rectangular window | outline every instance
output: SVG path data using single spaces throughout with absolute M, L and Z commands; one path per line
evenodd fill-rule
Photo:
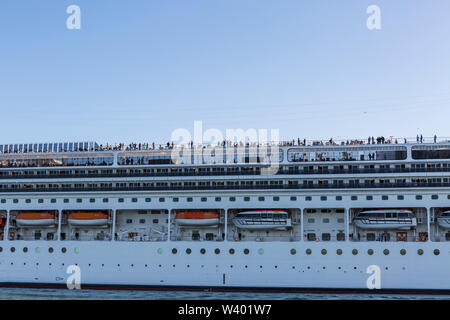
M 358 197 L 356 196 L 351 196 L 351 200 L 354 201 L 358 200 Z
M 277 196 L 275 196 L 274 198 L 273 196 L 273 201 L 278 201 L 281 199 Z
M 336 196 L 336 200 L 338 201 L 342 201 L 342 196 Z
M 244 201 L 248 201 L 246 202 L 250 201 L 250 197 L 244 197 Z
M 258 197 L 258 200 L 261 201 L 265 201 L 265 197 Z
M 365 197 L 367 198 L 366 199 L 370 201 L 371 200 L 373 200 L 373 196 L 369 195 Z
M 173 202 L 179 202 L 179 198 L 178 197 L 174 197 L 173 200 Z
M 220 202 L 221 201 L 221 197 L 216 197 L 215 200 L 216 202 Z
M 124 198 L 119 198 L 118 201 L 119 203 L 123 203 L 124 202 Z
M 51 203 L 56 203 L 56 199 L 51 199 Z
M 437 200 L 439 198 L 438 195 L 432 195 L 431 198 L 433 200 Z
M 387 195 L 383 195 L 382 198 L 382 200 L 388 200 L 388 196 Z
M 193 202 L 193 198 L 192 197 L 188 197 L 187 200 L 187 202 Z
M 89 199 L 90 203 L 94 203 L 95 201 L 95 199 L 93 198 L 91 198 Z
M 103 198 L 103 202 L 106 203 L 110 200 L 107 198 Z
M 159 198 L 159 202 L 165 202 L 165 198 Z
M 80 199 L 79 197 L 76 201 L 77 203 L 81 203 L 82 201 L 81 197 Z
M 145 202 L 151 202 L 151 198 L 147 198 L 146 197 Z
M 312 197 L 310 196 L 306 196 L 305 199 L 307 201 L 312 201 Z
M 404 200 L 404 196 L 402 195 L 398 195 L 397 198 L 399 200 Z
M 320 200 L 321 198 L 321 201 L 327 201 L 327 197 L 325 196 L 321 196 Z
M 132 198 L 132 202 L 137 202 L 139 200 L 136 198 Z
M 63 202 L 65 203 L 69 203 L 69 199 L 64 199 Z
M 422 195 L 416 195 L 416 200 L 422 200 L 423 196 L 422 198 Z
M 233 202 L 237 200 L 236 199 L 235 197 L 231 197 L 230 196 L 229 201 Z
M 291 196 L 290 199 L 292 201 L 296 201 L 297 199 L 297 197 L 295 196 Z
M 44 199 L 38 199 L 38 203 L 43 203 L 44 201 Z

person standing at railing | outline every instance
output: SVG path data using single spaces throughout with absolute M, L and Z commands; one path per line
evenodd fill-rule
M 438 142 L 437 141 L 437 137 L 438 136 L 434 135 L 434 143 Z

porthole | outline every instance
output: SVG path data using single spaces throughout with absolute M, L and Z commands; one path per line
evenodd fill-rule
M 66 253 L 67 249 L 64 247 L 61 249 L 62 253 Z
M 247 249 L 244 249 L 243 253 L 244 251 L 244 254 L 248 255 L 250 251 L 248 250 L 250 249 L 245 248 Z
M 383 250 L 384 255 L 388 255 L 389 254 L 389 250 L 388 249 L 384 249 L 386 250 Z
M 439 255 L 440 254 L 440 250 L 438 249 L 436 249 L 433 251 L 434 255 Z
M 313 252 L 312 251 L 311 249 L 306 249 L 306 254 L 309 255 Z
M 353 255 L 357 255 L 358 254 L 358 250 L 357 249 L 353 249 L 352 252 Z
M 342 249 L 337 249 L 336 251 L 337 255 L 342 255 L 343 252 Z
M 206 251 L 203 247 L 200 251 L 201 254 L 205 254 L 206 252 Z
M 177 249 L 175 248 L 173 248 L 172 251 L 173 254 L 176 254 L 177 253 Z
M 229 248 L 229 253 L 232 254 L 236 253 L 235 252 L 235 251 L 232 247 L 230 250 Z
M 418 249 L 417 252 L 418 255 L 423 255 L 424 252 L 423 249 Z
M 24 253 L 28 252 L 28 248 L 26 247 L 24 247 L 23 250 Z
M 216 248 L 214 252 L 216 253 L 214 254 L 220 254 L 220 249 L 218 248 Z
M 163 249 L 162 248 L 158 248 L 157 251 L 158 254 L 162 254 L 163 253 Z
M 192 250 L 189 248 L 187 248 L 186 251 L 187 254 L 191 254 Z
M 11 247 L 10 250 L 11 252 L 15 252 L 15 247 Z
M 295 255 L 296 253 L 296 249 L 291 249 L 290 251 L 291 255 Z
M 53 253 L 53 250 L 55 250 L 51 247 L 48 249 L 49 253 Z
M 370 255 L 373 255 L 374 252 L 373 249 L 368 249 L 367 253 Z
M 326 249 L 322 249 L 321 251 L 322 255 L 326 255 L 327 254 L 327 250 Z
M 405 255 L 406 254 L 406 250 L 405 249 L 401 249 L 400 252 L 401 255 Z

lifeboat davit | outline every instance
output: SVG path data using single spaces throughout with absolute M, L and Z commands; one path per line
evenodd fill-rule
M 215 212 L 178 212 L 175 217 L 176 223 L 180 226 L 211 226 L 219 224 L 219 214 Z
M 68 223 L 73 226 L 104 226 L 108 224 L 108 214 L 101 212 L 71 212 L 68 217 Z
M 51 226 L 55 225 L 55 215 L 51 213 L 47 212 L 20 212 L 16 217 L 16 223 L 18 227 L 24 227 L 31 226 L 29 227 L 38 226 Z

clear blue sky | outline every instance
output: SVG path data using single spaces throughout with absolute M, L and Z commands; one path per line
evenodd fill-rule
M 279 128 L 282 138 L 365 138 L 369 135 L 415 136 L 418 132 L 428 136 L 450 136 L 450 1 L 382 0 L 311 1 L 289 0 L 157 0 L 110 1 L 88 0 L 1 0 L 0 5 L 0 143 L 80 141 L 116 142 L 145 141 L 166 142 L 175 128 L 193 129 L 193 120 L 202 120 L 205 129 L 212 128 Z M 370 32 L 366 27 L 366 8 L 373 3 L 381 7 L 382 30 Z M 66 25 L 66 8 L 73 3 L 81 7 L 82 30 L 67 30 Z

